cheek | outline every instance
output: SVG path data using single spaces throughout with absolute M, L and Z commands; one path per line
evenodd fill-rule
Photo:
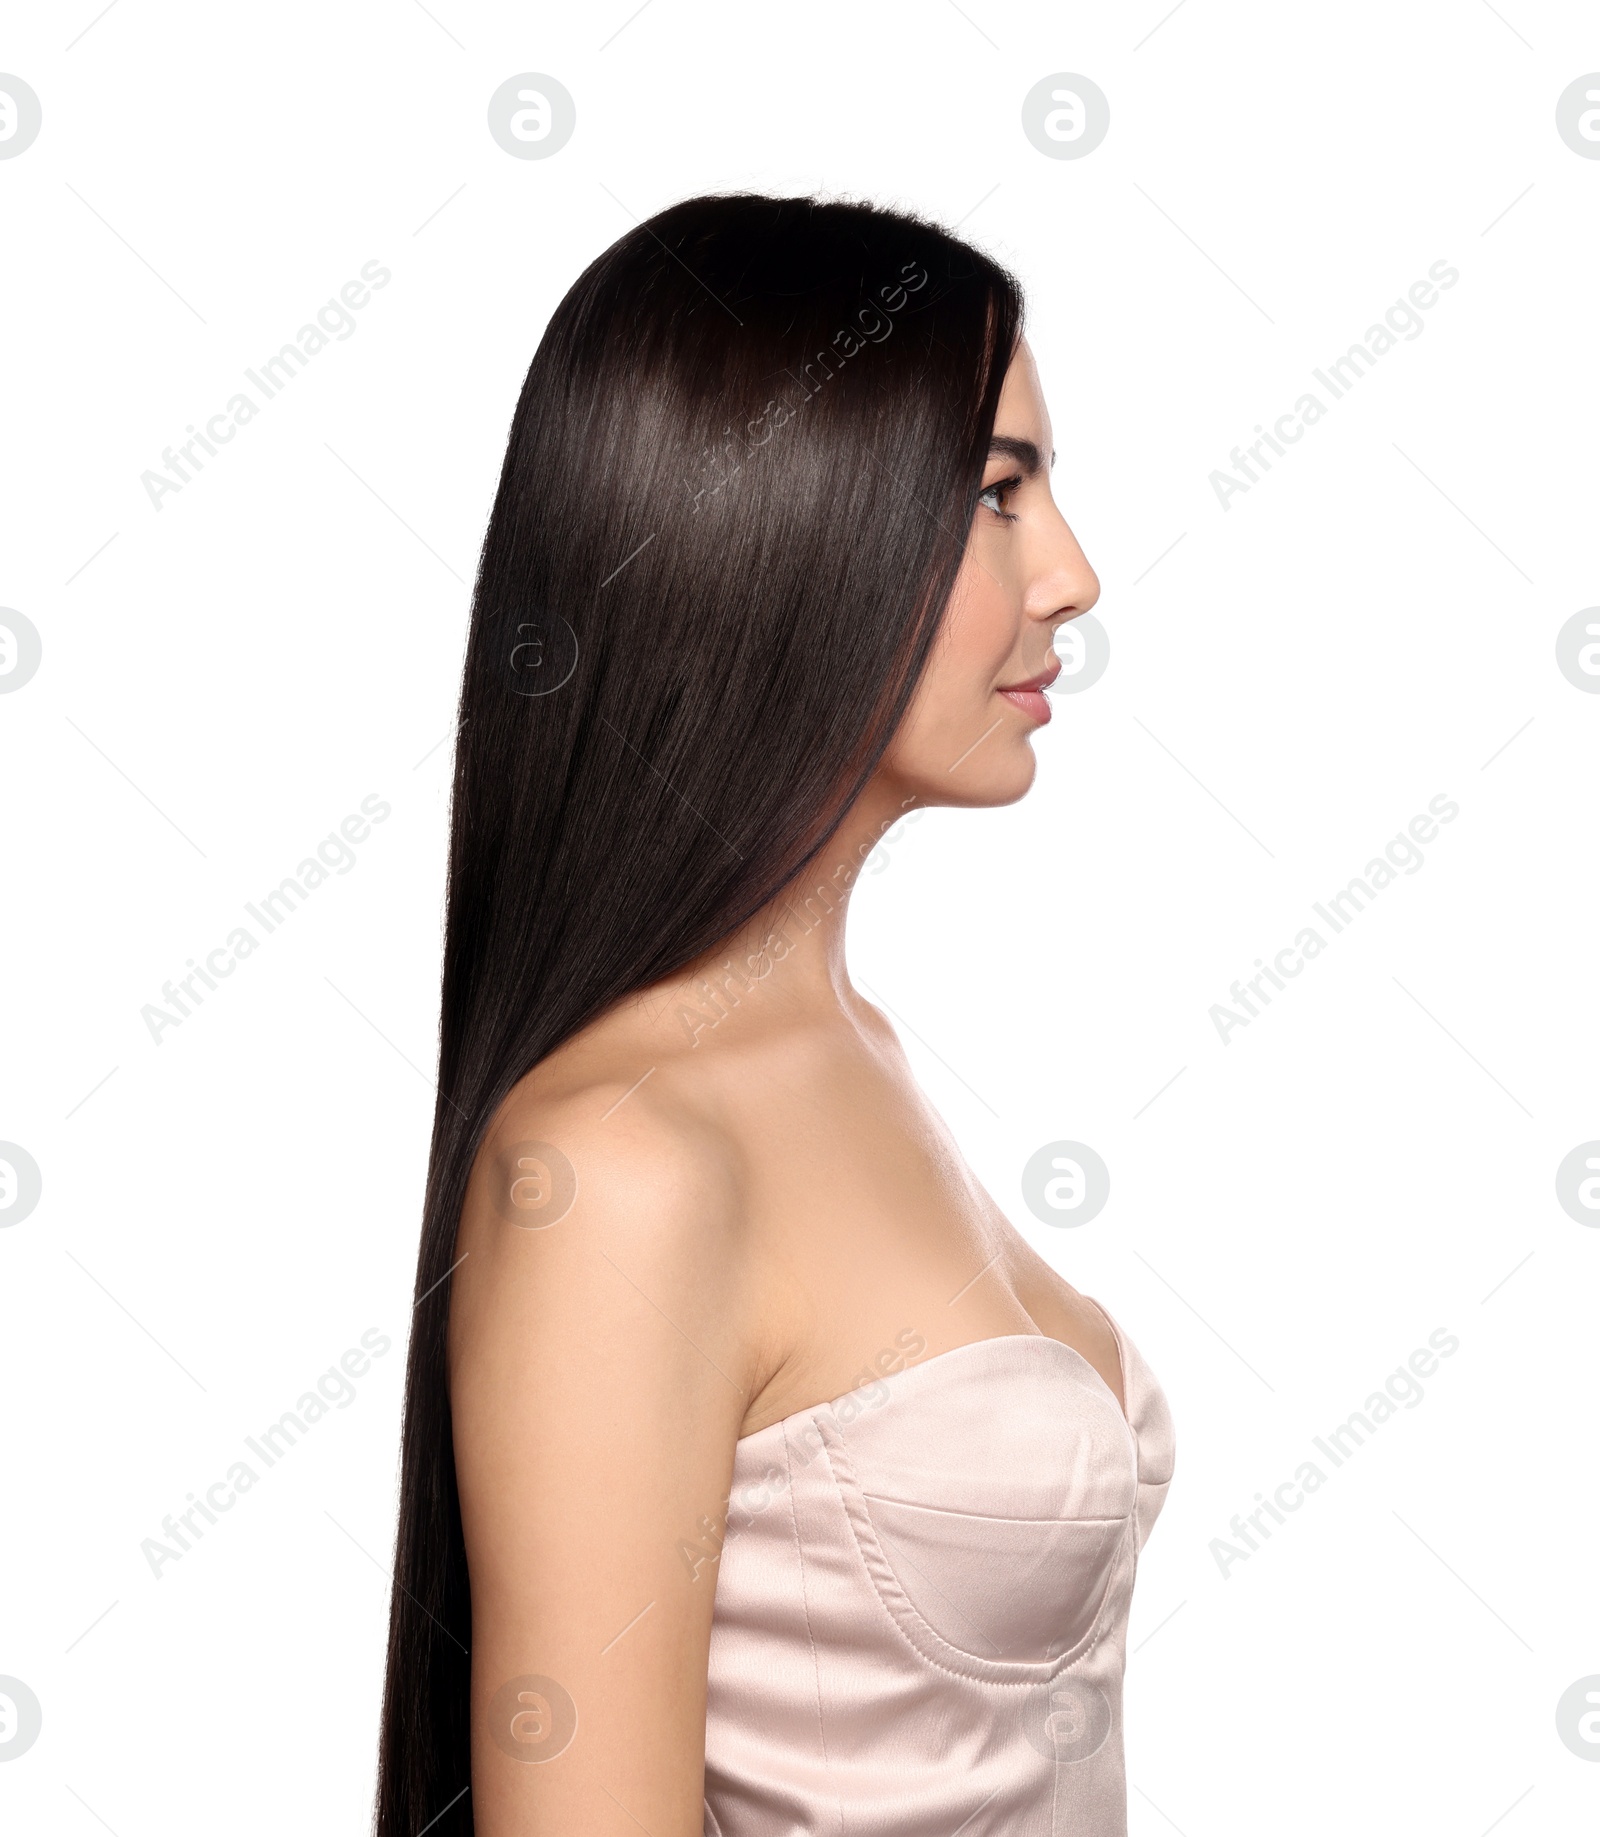
M 986 695 L 994 676 L 1015 649 L 1018 623 L 1013 596 L 989 573 L 974 564 L 969 557 L 958 578 L 941 634 L 937 665 L 946 688 L 955 694 Z
M 933 802 L 1005 803 L 1024 793 L 1033 772 L 1032 750 L 1025 742 L 1005 753 L 992 747 L 956 782 L 949 776 L 953 762 L 962 759 L 996 718 L 991 692 L 1015 653 L 1023 621 L 1019 594 L 1005 584 L 1000 568 L 978 566 L 970 554 L 960 571 L 936 641 L 906 719 L 885 756 L 886 763 L 907 780 L 934 794 Z

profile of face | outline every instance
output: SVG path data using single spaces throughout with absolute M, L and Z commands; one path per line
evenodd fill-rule
M 1032 352 L 1020 341 L 1003 381 L 983 484 L 958 575 L 937 638 L 911 703 L 880 764 L 879 777 L 902 804 L 992 806 L 1014 802 L 1029 790 L 1036 768 L 1031 738 L 1051 717 L 1045 690 L 1061 668 L 1053 643 L 1058 627 L 1096 604 L 1100 582 L 1050 493 L 1049 469 L 1054 457 L 1051 425 Z

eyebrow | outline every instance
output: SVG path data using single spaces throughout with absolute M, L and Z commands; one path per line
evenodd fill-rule
M 998 435 L 991 438 L 989 449 L 989 458 L 1005 457 L 1018 464 L 1025 479 L 1036 476 L 1041 471 L 1041 457 L 1039 449 L 1034 442 L 1024 439 Z M 1051 456 L 1052 464 L 1055 457 L 1053 452 Z

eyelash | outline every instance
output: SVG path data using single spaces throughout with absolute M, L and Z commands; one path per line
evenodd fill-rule
M 984 501 L 993 494 L 999 494 L 1003 497 L 1021 486 L 1023 481 L 1019 474 L 997 481 L 986 487 L 979 493 L 979 502 L 993 514 L 1008 522 L 1014 522 L 1018 520 L 1017 514 L 993 507 Z

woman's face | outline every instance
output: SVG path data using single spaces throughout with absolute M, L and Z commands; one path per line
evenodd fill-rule
M 1051 716 L 1044 690 L 1061 668 L 1052 644 L 1057 627 L 1096 604 L 1099 582 L 1051 495 L 1052 432 L 1031 350 L 1021 342 L 1004 378 L 983 487 L 942 628 L 910 707 L 883 760 L 880 773 L 902 801 L 930 805 L 1002 805 L 1024 796 L 1035 776 L 1032 736 Z

